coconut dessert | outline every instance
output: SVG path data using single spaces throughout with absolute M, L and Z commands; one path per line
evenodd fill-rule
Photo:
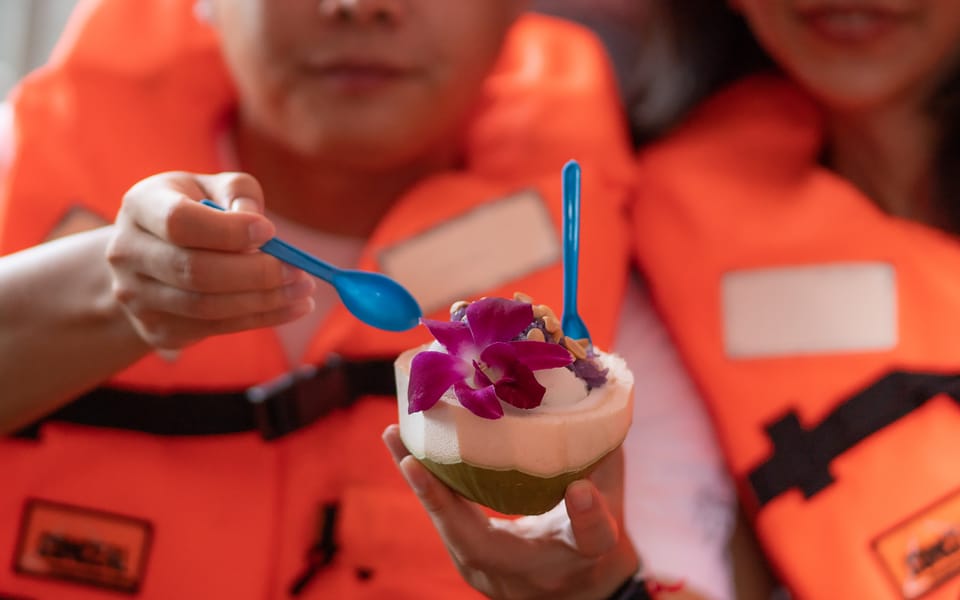
M 620 357 L 596 350 L 587 340 L 574 340 L 564 335 L 555 313 L 547 306 L 534 304 L 529 297 L 517 293 L 513 299 L 486 298 L 470 303 L 461 301 L 452 305 L 450 322 L 422 319 L 436 342 L 406 351 L 395 361 L 401 438 L 408 450 L 438 478 L 467 498 L 505 514 L 542 514 L 561 502 L 568 484 L 589 474 L 598 461 L 621 444 L 631 423 L 633 377 Z

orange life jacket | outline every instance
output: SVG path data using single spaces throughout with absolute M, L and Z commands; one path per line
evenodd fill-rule
M 726 456 L 767 556 L 797 599 L 957 598 L 960 591 L 960 354 L 960 246 L 952 235 L 884 214 L 856 188 L 819 165 L 822 137 L 819 113 L 801 93 L 777 78 L 756 77 L 739 82 L 711 99 L 679 130 L 641 155 L 640 184 L 644 190 L 634 212 L 636 252 L 650 280 L 655 301 L 706 398 Z
M 475 596 L 458 575 L 425 514 L 396 471 L 378 436 L 397 416 L 393 398 L 369 397 L 271 443 L 252 432 L 212 436 L 165 437 L 127 430 L 47 422 L 37 440 L 6 439 L 0 442 L 0 564 L 17 566 L 0 570 L 0 593 L 47 599 L 115 597 L 95 587 L 34 574 L 66 574 L 139 589 L 141 598 L 282 598 L 304 568 L 328 507 L 337 502 L 336 554 L 303 591 L 304 598 L 450 598 Z M 213 33 L 193 17 L 193 0 L 82 1 L 48 66 L 28 77 L 14 93 L 16 148 L 0 200 L 0 255 L 36 245 L 72 210 L 90 211 L 111 222 L 125 191 L 143 177 L 166 170 L 221 171 L 216 135 L 236 99 Z M 580 308 L 598 345 L 610 347 L 626 277 L 628 247 L 622 211 L 632 184 L 629 146 L 613 77 L 599 42 L 579 26 L 544 17 L 526 16 L 510 31 L 501 61 L 484 87 L 485 102 L 466 135 L 466 170 L 430 177 L 399 199 L 368 242 L 359 267 L 385 271 L 384 260 L 409 241 L 423 239 L 461 218 L 489 212 L 512 196 L 530 199 L 557 245 L 549 261 L 468 294 L 509 296 L 522 289 L 541 302 L 561 306 L 561 267 L 559 262 L 560 170 L 566 160 L 577 157 L 583 168 Z M 173 363 L 150 355 L 104 385 L 152 393 L 240 391 L 283 374 L 287 367 L 275 332 L 267 329 L 209 339 L 188 348 Z M 308 354 L 319 365 L 332 353 L 353 359 L 388 358 L 427 339 L 424 329 L 389 334 L 360 324 L 339 307 L 319 327 Z M 435 272 L 438 289 L 447 269 L 471 269 L 471 264 L 449 265 L 431 254 L 419 268 Z M 446 305 L 427 306 L 434 318 L 445 318 Z M 517 226 L 487 231 L 494 240 Z M 152 539 L 142 569 L 140 559 L 146 538 Z

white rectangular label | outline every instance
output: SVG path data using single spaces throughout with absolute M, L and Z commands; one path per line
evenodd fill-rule
M 724 274 L 722 282 L 722 312 L 725 350 L 728 356 L 736 358 L 770 357 L 805 354 L 886 350 L 896 345 L 898 337 L 898 311 L 896 274 L 891 264 L 860 262 L 856 263 L 837 263 L 744 270 Z
M 482 205 L 456 218 L 384 251 L 379 258 L 382 271 L 404 285 L 417 299 L 427 314 L 457 300 L 466 299 L 552 265 L 560 259 L 561 251 L 555 226 L 539 194 L 532 190 L 526 190 L 498 201 Z

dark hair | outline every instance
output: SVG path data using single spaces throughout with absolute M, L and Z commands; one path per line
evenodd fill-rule
M 934 178 L 931 196 L 934 212 L 939 218 L 943 227 L 954 233 L 960 233 L 960 68 L 956 68 L 937 90 L 930 105 L 931 114 L 937 123 L 937 130 L 940 136 L 934 157 Z
M 776 65 L 757 42 L 743 17 L 729 8 L 724 0 L 647 0 L 649 12 L 641 31 L 643 47 L 632 76 L 625 84 L 625 93 L 635 140 L 639 144 L 658 138 L 705 98 L 739 77 L 762 70 L 777 70 Z M 934 156 L 930 214 L 942 228 L 960 234 L 960 63 L 938 88 L 930 100 L 929 111 L 937 126 L 939 138 Z
M 728 8 L 724 0 L 647 0 L 647 14 L 641 29 L 642 49 L 630 79 L 623 85 L 636 140 L 641 143 L 656 138 L 680 120 L 703 99 L 735 79 L 755 71 L 774 68 L 774 64 L 758 44 L 743 18 Z

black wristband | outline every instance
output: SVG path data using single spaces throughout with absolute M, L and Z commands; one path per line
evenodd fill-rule
M 648 589 L 646 581 L 642 578 L 630 576 L 607 600 L 654 600 Z

